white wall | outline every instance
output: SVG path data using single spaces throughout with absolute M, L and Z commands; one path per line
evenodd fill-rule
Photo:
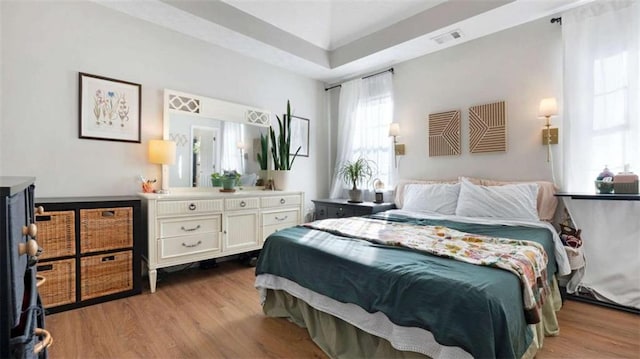
M 168 88 L 218 98 L 283 113 L 289 98 L 296 115 L 311 119 L 310 158 L 297 158 L 293 171 L 296 189 L 306 190 L 308 200 L 328 191 L 326 151 L 322 150 L 327 141 L 328 125 L 325 120 L 324 90 L 321 83 L 128 16 L 90 2 L 0 2 L 2 26 L 2 87 L 6 90 L 2 99 L 3 130 L 0 148 L 4 155 L 0 163 L 0 171 L 6 175 L 32 175 L 37 177 L 37 196 L 124 195 L 138 193 L 140 186 L 135 179 L 140 174 L 152 177 L 160 177 L 160 166 L 147 164 L 146 147 L 148 140 L 162 137 L 162 88 Z M 78 139 L 78 71 L 142 84 L 142 144 Z
M 395 121 L 401 124 L 401 136 L 397 141 L 406 144 L 406 155 L 399 159 L 399 178 L 423 178 L 442 179 L 455 178 L 460 175 L 489 177 L 499 179 L 551 179 L 551 171 L 546 159 L 546 147 L 541 144 L 541 130 L 545 120 L 537 119 L 539 102 L 542 98 L 554 96 L 560 100 L 562 93 L 562 47 L 560 26 L 552 24 L 546 18 L 529 23 L 394 66 L 395 106 Z M 468 107 L 502 100 L 506 101 L 507 115 L 507 151 L 500 153 L 470 154 L 469 149 Z M 457 156 L 428 157 L 428 114 L 460 108 L 462 116 L 462 154 Z M 555 126 L 559 122 L 557 118 L 552 121 Z

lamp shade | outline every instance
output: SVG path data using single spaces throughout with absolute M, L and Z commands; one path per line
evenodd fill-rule
M 166 165 L 175 163 L 176 153 L 176 144 L 174 141 L 162 140 L 150 140 L 148 148 L 148 158 L 150 163 L 160 164 L 164 164 Z
M 389 127 L 389 136 L 394 136 L 392 137 L 399 136 L 400 132 L 400 127 L 398 123 L 391 123 Z
M 542 117 L 547 117 L 554 116 L 558 114 L 558 110 L 556 98 L 554 97 L 550 97 L 552 98 L 546 98 L 541 100 L 539 108 L 539 115 Z

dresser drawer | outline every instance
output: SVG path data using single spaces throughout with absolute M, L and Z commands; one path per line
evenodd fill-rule
M 178 215 L 188 215 L 212 213 L 222 212 L 223 208 L 223 202 L 221 198 L 217 200 L 202 200 L 180 201 L 159 201 L 157 204 L 157 216 Z
M 258 198 L 250 197 L 252 198 L 237 198 L 225 199 L 225 209 L 228 210 L 258 209 L 260 203 Z
M 178 237 L 163 238 L 158 241 L 158 251 L 160 260 L 206 252 L 216 252 L 220 251 L 220 238 L 219 233 L 203 233 L 195 235 Z
M 288 206 L 296 205 L 300 205 L 301 201 L 301 195 L 285 195 L 283 196 L 279 196 L 267 197 L 261 198 L 261 208 L 274 208 Z
M 264 226 L 262 228 L 262 236 L 263 240 L 267 240 L 265 239 L 270 235 L 283 229 L 288 228 L 292 226 L 292 224 L 272 224 L 274 225 L 270 225 Z
M 179 236 L 185 236 L 203 233 L 219 232 L 221 227 L 221 215 L 216 216 L 181 218 L 162 219 L 158 220 L 158 232 L 160 238 Z
M 291 210 L 287 211 L 268 212 L 262 214 L 262 225 L 265 226 L 277 224 L 283 224 L 296 225 L 298 222 L 299 214 L 299 210 Z

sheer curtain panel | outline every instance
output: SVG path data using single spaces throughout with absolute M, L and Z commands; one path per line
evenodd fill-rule
M 338 137 L 336 161 L 336 168 L 346 161 L 352 161 L 362 157 L 372 161 L 376 164 L 377 172 L 374 177 L 379 178 L 387 185 L 393 185 L 393 145 L 391 140 L 388 136 L 388 128 L 393 116 L 393 93 L 392 72 L 386 72 L 363 79 L 358 79 L 343 83 L 340 92 L 338 115 Z M 347 186 L 336 175 L 336 170 L 334 169 L 330 198 L 343 198 Z M 366 190 L 371 189 L 371 182 L 366 187 L 360 188 Z

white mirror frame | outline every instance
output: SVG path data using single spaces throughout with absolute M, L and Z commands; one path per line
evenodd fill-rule
M 226 101 L 169 89 L 164 89 L 163 118 L 163 140 L 173 140 L 170 136 L 169 130 L 170 120 L 170 114 L 175 113 L 234 122 L 262 127 L 269 127 L 271 123 L 271 112 L 267 110 L 261 109 Z M 168 169 L 168 165 L 162 165 L 162 188 L 170 188 Z

